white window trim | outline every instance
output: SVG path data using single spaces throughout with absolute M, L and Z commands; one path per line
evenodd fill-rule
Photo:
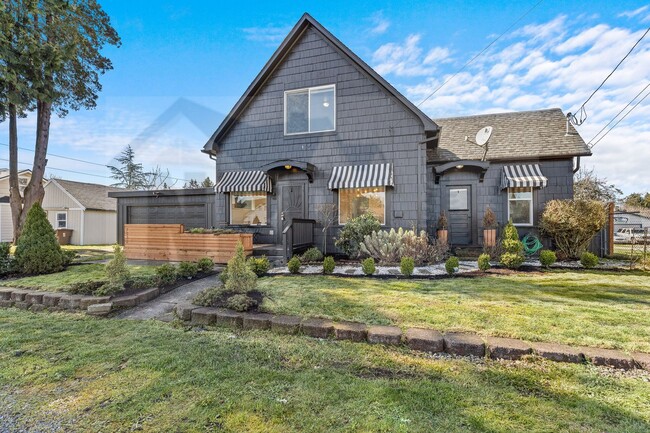
M 321 86 L 311 87 L 289 90 L 284 92 L 284 106 L 283 115 L 284 135 L 287 136 L 291 136 L 298 135 L 319 133 L 336 131 L 337 116 L 336 101 L 336 85 L 334 84 Z M 334 118 L 333 129 L 327 130 L 311 131 L 311 91 L 325 90 L 323 89 L 331 89 L 334 91 L 333 106 Z M 287 133 L 287 95 L 295 93 L 299 93 L 307 91 L 308 97 L 308 130 L 303 132 Z
M 348 223 L 341 223 L 341 197 L 340 190 L 346 190 L 363 189 L 361 188 L 340 188 L 337 193 L 338 199 L 338 226 L 344 226 Z M 380 223 L 381 226 L 385 226 L 387 221 L 386 213 L 387 203 L 387 190 L 386 186 L 383 186 L 384 190 L 384 195 L 383 218 L 384 223 Z
M 66 229 L 68 228 L 67 224 L 68 220 L 68 215 L 67 211 L 58 211 L 57 210 L 55 219 L 56 223 L 56 229 Z M 65 215 L 65 226 L 63 227 L 59 227 L 59 221 L 58 216 L 61 215 Z
M 519 187 L 516 189 L 525 189 L 530 190 L 531 194 L 530 199 L 511 199 L 509 196 L 511 188 L 507 188 L 507 207 L 508 221 L 510 221 L 510 201 L 530 201 L 529 214 L 529 223 L 513 223 L 514 226 L 527 227 L 532 227 L 534 224 L 533 218 L 534 212 L 533 210 L 534 206 L 534 187 Z
M 269 226 L 268 210 L 269 202 L 269 196 L 268 192 L 260 191 L 254 192 L 232 192 L 228 193 L 228 205 L 229 221 L 229 225 L 241 226 L 260 227 L 264 227 Z M 265 196 L 267 201 L 266 203 L 267 209 L 266 219 L 266 223 L 262 224 L 256 224 L 234 223 L 232 222 L 232 218 L 233 214 L 232 209 L 232 197 L 235 195 L 244 195 L 247 194 L 256 194 L 260 196 Z

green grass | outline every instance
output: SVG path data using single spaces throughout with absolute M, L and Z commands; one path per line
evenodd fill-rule
M 78 245 L 65 245 L 61 247 L 64 250 L 71 250 L 76 252 L 77 256 L 74 260 L 75 263 L 84 263 L 93 261 L 108 260 L 113 258 L 113 245 L 86 245 L 82 246 Z
M 485 335 L 519 338 L 534 341 L 554 342 L 650 352 L 650 273 L 639 272 L 571 271 L 554 271 L 542 273 L 521 273 L 508 276 L 489 276 L 482 278 L 459 278 L 439 280 L 388 280 L 330 277 L 326 276 L 268 277 L 259 280 L 259 288 L 268 294 L 262 305 L 263 310 L 277 313 L 356 321 L 372 324 L 393 324 L 403 327 L 417 326 L 433 328 L 443 331 L 470 331 Z
M 63 271 L 58 273 L 34 276 L 2 281 L 1 284 L 6 287 L 16 287 L 39 290 L 56 292 L 65 291 L 71 284 L 81 282 L 106 280 L 106 277 L 103 264 L 85 264 L 81 265 L 70 266 Z M 128 266 L 131 272 L 131 276 L 149 276 L 155 274 L 155 267 L 151 266 Z
M 41 431 L 55 423 L 61 431 L 230 432 L 522 432 L 583 432 L 637 433 L 650 431 L 650 386 L 645 375 L 606 374 L 594 367 L 538 361 L 476 364 L 464 360 L 436 359 L 402 349 L 333 341 L 322 341 L 296 336 L 281 336 L 262 331 L 252 332 L 224 330 L 198 332 L 151 321 L 142 322 L 98 319 L 60 313 L 34 314 L 13 309 L 0 312 L 0 431 L 9 414 L 24 431 Z

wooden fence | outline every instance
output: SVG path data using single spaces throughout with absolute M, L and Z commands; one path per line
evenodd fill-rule
M 253 246 L 252 234 L 215 234 L 207 233 L 199 234 L 185 233 L 183 224 L 124 224 L 124 251 L 128 259 L 139 259 L 173 261 L 193 261 L 206 257 L 210 257 L 217 263 L 226 263 L 234 254 L 238 242 L 242 243 L 246 255 L 252 254 Z

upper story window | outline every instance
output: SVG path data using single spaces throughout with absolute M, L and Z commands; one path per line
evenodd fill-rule
M 336 121 L 335 110 L 335 85 L 317 87 L 295 90 L 285 92 L 285 135 L 331 131 L 335 130 Z

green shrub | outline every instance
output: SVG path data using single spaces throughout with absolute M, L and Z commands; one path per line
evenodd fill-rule
M 229 291 L 235 294 L 244 294 L 256 287 L 257 283 L 257 277 L 247 264 L 242 243 L 238 242 L 235 255 L 228 261 L 227 270 L 228 275 L 225 284 L 225 288 Z
M 547 202 L 540 219 L 540 226 L 544 234 L 548 235 L 553 241 L 557 252 L 560 258 L 576 259 L 580 258 L 582 253 L 586 250 L 594 236 L 604 227 L 607 219 L 607 213 L 602 203 L 594 200 L 552 200 Z
M 257 306 L 257 301 L 249 296 L 245 294 L 234 294 L 227 299 L 225 303 L 225 307 L 239 312 L 244 312 L 248 311 Z
M 223 297 L 228 293 L 224 286 L 214 286 L 203 290 L 192 300 L 193 304 L 201 306 L 208 307 L 216 306 L 218 300 Z
M 62 248 L 63 260 L 63 266 L 67 266 L 72 263 L 77 256 L 78 255 L 76 251 L 72 250 L 63 250 Z
M 336 265 L 333 257 L 331 256 L 326 256 L 323 262 L 323 273 L 326 274 L 332 274 L 334 270 Z
M 301 262 L 304 263 L 315 262 L 319 262 L 323 260 L 323 255 L 321 251 L 317 248 L 316 247 L 312 247 L 305 251 L 301 257 L 300 258 Z
M 130 288 L 136 290 L 141 290 L 150 288 L 158 286 L 158 278 L 154 276 L 136 276 L 130 278 L 128 282 Z
M 57 241 L 55 232 L 48 220 L 46 214 L 39 203 L 35 203 L 29 211 L 21 234 L 18 240 L 15 255 L 18 268 L 24 273 L 31 274 L 46 274 L 61 271 L 64 265 L 64 257 L 60 246 Z
M 212 271 L 214 268 L 214 262 L 211 258 L 207 257 L 206 257 L 199 259 L 197 263 L 199 272 L 203 273 L 207 273 Z
M 120 245 L 116 244 L 113 247 L 113 257 L 105 266 L 105 271 L 109 284 L 123 287 L 129 278 L 130 274 L 127 264 L 127 260 L 123 250 Z
M 415 265 L 414 262 L 413 258 L 409 257 L 403 257 L 400 262 L 400 272 L 405 276 L 411 276 L 414 270 Z
M 492 229 L 496 228 L 497 224 L 497 221 L 496 216 L 493 210 L 488 206 L 485 211 L 482 221 L 484 230 L 485 229 Z
M 68 286 L 66 291 L 71 294 L 86 295 L 92 295 L 95 291 L 108 283 L 108 281 L 102 280 L 95 280 L 93 281 L 87 281 L 77 282 L 73 283 Z
M 10 254 L 11 245 L 8 243 L 0 243 L 0 277 L 10 273 L 14 271 L 15 263 L 13 259 Z
M 289 260 L 287 265 L 290 272 L 290 273 L 295 274 L 299 273 L 301 262 L 299 258 L 299 256 L 294 256 Z
M 156 268 L 156 274 L 162 286 L 167 286 L 171 285 L 175 283 L 178 277 L 177 275 L 177 271 L 175 266 L 167 263 L 160 266 Z
M 445 265 L 445 269 L 449 275 L 452 275 L 458 271 L 459 265 L 459 260 L 456 256 L 451 256 L 446 260 Z
M 364 274 L 368 275 L 372 275 L 374 274 L 376 270 L 374 258 L 370 257 L 362 261 L 362 263 L 361 263 Z
M 588 252 L 583 252 L 580 258 L 580 262 L 584 267 L 588 269 L 596 267 L 599 263 L 599 259 L 595 254 Z
M 271 266 L 269 261 L 266 256 L 261 256 L 259 257 L 250 257 L 248 260 L 248 264 L 250 268 L 258 277 L 263 275 L 267 273 Z
M 504 266 L 510 269 L 515 269 L 521 266 L 525 259 L 523 243 L 519 239 L 519 235 L 515 226 L 509 220 L 504 229 L 503 237 L 501 244 L 503 252 L 500 257 L 500 263 Z
M 177 272 L 178 277 L 186 279 L 190 279 L 194 278 L 197 274 L 199 269 L 197 263 L 186 261 L 184 261 L 179 264 Z
M 557 261 L 557 257 L 554 251 L 548 250 L 543 250 L 541 251 L 540 252 L 539 259 L 542 266 L 546 268 L 550 267 L 552 265 Z
M 350 219 L 339 233 L 339 237 L 335 241 L 335 245 L 343 251 L 350 257 L 358 257 L 360 245 L 366 236 L 381 229 L 381 225 L 377 218 L 372 214 L 366 213 L 366 214 Z
M 112 296 L 118 294 L 124 290 L 124 286 L 117 284 L 112 284 L 109 282 L 107 282 L 93 292 L 93 296 Z
M 437 242 L 433 245 L 429 243 L 429 238 L 425 231 L 421 231 L 418 236 L 413 230 L 404 230 L 402 227 L 397 230 L 392 228 L 388 231 L 384 230 L 377 231 L 365 236 L 359 247 L 361 253 L 371 257 L 380 262 L 386 264 L 397 263 L 403 257 L 409 257 L 413 258 L 415 263 L 419 265 L 426 263 L 441 261 L 448 249 L 447 243 L 441 242 Z
M 490 255 L 486 253 L 484 253 L 478 256 L 478 266 L 480 270 L 484 272 L 491 268 L 490 261 Z

